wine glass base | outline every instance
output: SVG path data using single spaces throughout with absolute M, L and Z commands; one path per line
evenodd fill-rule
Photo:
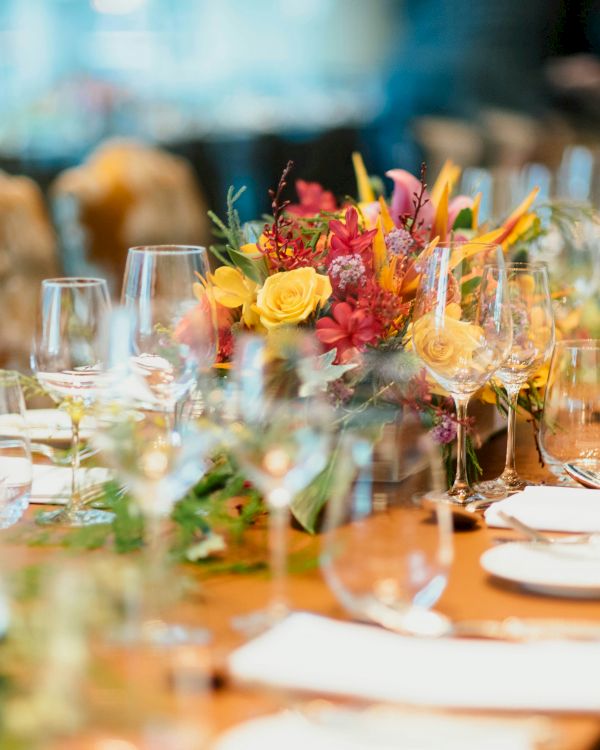
M 37 523 L 43 525 L 60 525 L 74 527 L 82 527 L 101 524 L 111 524 L 115 516 L 114 513 L 97 509 L 71 510 L 64 508 L 63 509 L 40 513 L 36 518 Z

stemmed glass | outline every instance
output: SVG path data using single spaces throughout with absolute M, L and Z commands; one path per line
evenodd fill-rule
M 600 467 L 600 340 L 560 340 L 555 345 L 550 365 L 540 432 L 540 445 L 543 456 L 552 472 L 564 483 L 571 483 L 564 469 L 565 464 L 572 464 L 577 469 L 598 471 Z
M 122 305 L 134 314 L 135 326 L 133 333 L 132 365 L 145 381 L 151 393 L 151 407 L 174 413 L 195 386 L 199 369 L 211 367 L 216 356 L 217 332 L 215 308 L 208 286 L 209 264 L 205 248 L 173 245 L 129 248 L 122 290 Z
M 18 375 L 12 372 L 0 371 L 0 528 L 5 528 L 15 523 L 23 514 L 28 505 L 32 480 L 32 466 L 30 446 L 25 414 L 24 402 Z
M 513 334 L 512 345 L 509 355 L 494 375 L 505 387 L 508 398 L 508 424 L 505 468 L 499 478 L 477 484 L 477 490 L 487 496 L 503 496 L 523 489 L 528 483 L 517 474 L 515 459 L 515 432 L 518 397 L 522 387 L 542 366 L 550 356 L 554 342 L 554 320 L 546 266 L 542 264 L 512 263 L 506 265 L 506 269 Z
M 144 521 L 144 544 L 146 553 L 143 564 L 144 590 L 141 594 L 143 612 L 140 636 L 145 639 L 164 641 L 184 636 L 181 628 L 170 629 L 160 618 L 165 593 L 171 588 L 166 577 L 168 554 L 167 533 L 168 519 L 175 504 L 201 477 L 208 465 L 209 457 L 214 450 L 215 439 L 210 432 L 199 429 L 193 420 L 181 416 L 175 421 L 169 410 L 157 408 L 152 387 L 138 365 L 136 344 L 139 327 L 132 312 L 121 307 L 113 312 L 105 341 L 107 353 L 107 372 L 96 410 L 97 423 L 92 439 L 105 461 L 126 484 Z
M 332 422 L 330 411 L 323 399 L 318 376 L 317 350 L 314 336 L 292 329 L 270 331 L 269 337 L 247 334 L 236 339 L 233 374 L 236 387 L 237 419 L 233 421 L 231 447 L 235 458 L 248 478 L 264 496 L 269 512 L 269 540 L 272 582 L 271 598 L 266 610 L 238 619 L 236 624 L 248 631 L 258 631 L 269 627 L 288 613 L 289 607 L 285 591 L 287 558 L 287 533 L 290 517 L 290 506 L 296 495 L 310 484 L 327 466 L 330 451 Z
M 102 279 L 73 277 L 43 280 L 41 288 L 41 305 L 32 353 L 32 368 L 41 384 L 48 393 L 70 416 L 72 428 L 72 487 L 69 502 L 62 510 L 40 514 L 37 519 L 40 523 L 56 523 L 79 526 L 110 522 L 113 514 L 96 509 L 83 508 L 78 486 L 79 452 L 79 426 L 85 412 L 95 400 L 103 374 L 103 361 L 101 353 L 101 331 L 110 310 L 110 302 L 106 281 Z
M 482 499 L 469 485 L 466 466 L 466 430 L 467 408 L 470 397 L 485 384 L 509 354 L 512 340 L 512 330 L 508 289 L 501 248 L 497 246 L 472 243 L 454 243 L 433 248 L 422 262 L 420 280 L 415 301 L 412 344 L 427 370 L 455 401 L 458 424 L 457 471 L 454 483 L 443 499 L 454 504 L 464 505 L 475 499 Z

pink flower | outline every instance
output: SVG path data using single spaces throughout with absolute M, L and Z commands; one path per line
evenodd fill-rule
M 404 227 L 403 217 L 413 217 L 415 209 L 414 203 L 422 188 L 421 183 L 415 176 L 402 169 L 394 169 L 386 172 L 386 176 L 393 180 L 394 186 L 390 211 L 392 219 L 397 227 Z M 423 230 L 428 234 L 433 223 L 435 212 L 429 193 L 425 190 L 423 202 L 417 221 L 423 221 Z
M 336 200 L 333 194 L 329 191 L 324 190 L 322 186 L 316 182 L 308 182 L 300 179 L 296 181 L 296 189 L 300 202 L 297 204 L 291 204 L 287 206 L 286 211 L 290 214 L 299 217 L 310 217 L 315 215 L 322 211 L 326 211 L 333 212 L 337 210 Z
M 324 317 L 316 322 L 316 334 L 318 339 L 329 349 L 336 347 L 338 361 L 342 358 L 345 351 L 353 347 L 362 351 L 367 344 L 372 342 L 380 335 L 381 327 L 374 315 L 369 310 L 353 308 L 348 302 L 337 302 L 332 309 L 332 317 Z

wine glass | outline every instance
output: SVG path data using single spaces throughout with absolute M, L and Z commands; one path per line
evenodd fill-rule
M 6 371 L 0 371 L 0 528 L 7 528 L 19 520 L 28 506 L 32 480 L 32 463 L 28 432 L 25 416 L 25 407 L 18 374 Z
M 346 429 L 340 443 L 330 497 L 326 509 L 321 559 L 321 567 L 326 581 L 335 596 L 350 614 L 359 619 L 378 623 L 389 628 L 423 635 L 436 633 L 445 627 L 444 619 L 430 610 L 445 589 L 453 554 L 451 513 L 448 504 L 436 504 L 433 510 L 422 501 L 428 492 L 438 490 L 443 471 L 439 449 L 418 419 L 409 413 L 398 412 L 393 431 L 388 432 L 389 449 L 394 458 L 394 481 L 378 479 L 375 446 L 369 437 L 354 427 Z M 370 415 L 363 412 L 369 422 L 376 423 L 380 415 Z
M 467 408 L 470 397 L 485 384 L 509 354 L 512 340 L 512 330 L 508 289 L 501 248 L 497 246 L 472 243 L 455 243 L 435 247 L 422 262 L 419 285 L 415 301 L 412 330 L 412 345 L 432 377 L 453 397 L 456 406 L 458 427 L 457 468 L 455 482 L 442 500 L 460 505 L 482 498 L 470 487 L 466 467 L 466 430 Z
M 571 339 L 556 342 L 552 356 L 546 389 L 540 434 L 540 446 L 544 459 L 553 473 L 564 483 L 571 483 L 563 468 L 568 462 L 578 468 L 596 470 L 600 469 L 600 340 Z
M 32 353 L 32 368 L 40 383 L 54 401 L 67 411 L 71 419 L 72 431 L 72 487 L 69 502 L 63 510 L 40 514 L 36 519 L 42 523 L 56 523 L 79 526 L 110 522 L 113 514 L 96 509 L 84 509 L 78 487 L 79 449 L 79 431 L 81 419 L 96 398 L 103 374 L 103 364 L 100 341 L 102 328 L 111 308 L 106 281 L 102 279 L 73 277 L 43 280 L 41 288 L 41 305 Z
M 150 392 L 149 407 L 174 412 L 195 386 L 198 371 L 209 367 L 214 363 L 217 343 L 217 329 L 215 308 L 208 284 L 209 265 L 205 248 L 192 246 L 161 245 L 129 248 L 122 290 L 122 303 L 125 308 L 135 313 L 136 328 L 133 332 L 133 366 L 146 383 Z
M 518 475 L 515 462 L 515 428 L 519 394 L 522 387 L 542 366 L 550 356 L 554 342 L 554 322 L 547 270 L 545 264 L 529 263 L 509 263 L 506 267 L 513 336 L 509 355 L 493 376 L 505 387 L 508 398 L 508 415 L 507 446 L 505 467 L 499 478 L 477 484 L 477 490 L 487 496 L 503 496 L 523 489 L 528 483 Z
M 143 639 L 182 639 L 183 631 L 178 627 L 166 626 L 161 617 L 164 594 L 171 588 L 167 577 L 168 543 L 168 520 L 175 504 L 199 480 L 206 469 L 215 446 L 215 438 L 212 433 L 198 428 L 194 420 L 183 416 L 176 420 L 170 411 L 156 407 L 153 388 L 138 366 L 136 340 L 139 329 L 135 314 L 121 306 L 113 312 L 105 338 L 107 372 L 96 409 L 96 428 L 91 439 L 103 458 L 127 486 L 144 521 L 144 545 L 146 553 L 143 561 L 145 588 L 142 597 L 142 606 L 145 610 L 141 630 Z
M 269 511 L 269 539 L 272 585 L 270 601 L 266 610 L 238 619 L 237 624 L 247 631 L 259 631 L 269 627 L 290 612 L 285 589 L 287 560 L 287 530 L 290 518 L 290 507 L 296 496 L 327 468 L 330 447 L 331 413 L 324 399 L 319 378 L 318 349 L 313 335 L 292 329 L 281 329 L 270 332 L 268 337 L 250 334 L 239 335 L 235 343 L 233 378 L 236 386 L 237 418 L 231 425 L 232 437 L 231 446 L 235 459 L 248 478 L 263 495 Z

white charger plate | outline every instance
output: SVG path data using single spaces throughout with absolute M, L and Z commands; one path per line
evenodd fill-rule
M 487 572 L 499 578 L 518 584 L 531 591 L 548 595 L 575 598 L 600 598 L 600 547 L 599 543 L 579 544 L 556 544 L 552 546 L 527 542 L 514 542 L 500 545 L 486 551 L 480 558 L 480 563 Z
M 71 424 L 69 416 L 65 411 L 58 409 L 33 409 L 26 412 L 25 417 L 31 441 L 59 443 L 69 443 L 71 439 Z M 14 416 L 9 414 L 0 416 L 0 435 L 11 435 L 11 431 L 21 428 L 20 421 Z M 89 439 L 93 425 L 92 417 L 84 416 L 81 423 L 80 437 L 83 441 Z

